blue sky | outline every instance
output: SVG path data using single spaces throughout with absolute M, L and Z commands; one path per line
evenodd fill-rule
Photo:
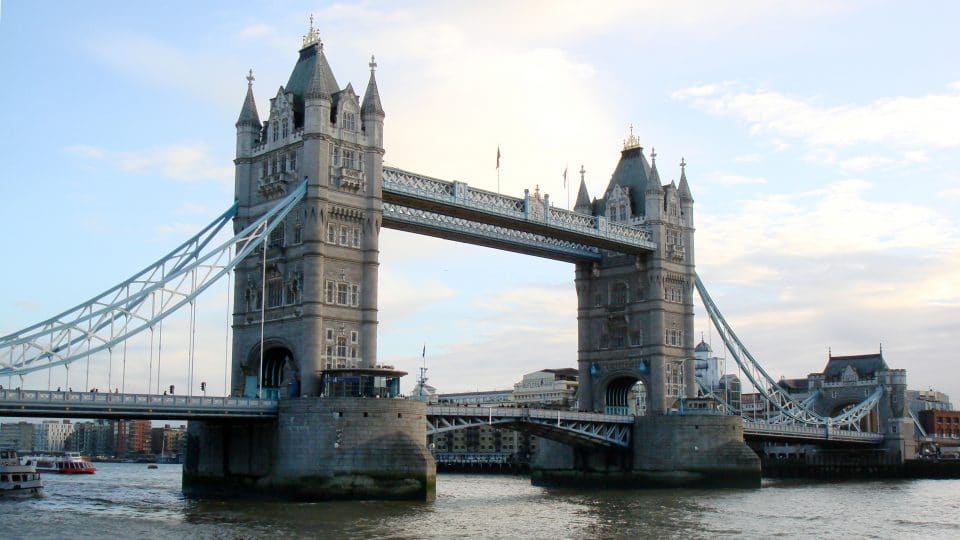
M 364 89 L 370 54 L 377 54 L 379 87 L 386 114 L 386 161 L 401 168 L 496 189 L 495 152 L 502 148 L 502 190 L 518 194 L 538 184 L 561 207 L 567 204 L 560 173 L 584 165 L 590 194 L 601 197 L 631 123 L 647 149 L 655 146 L 662 179 L 676 179 L 683 156 L 695 201 L 697 269 L 740 336 L 774 376 L 802 376 L 822 368 L 829 348 L 836 354 L 874 353 L 881 343 L 889 365 L 908 369 L 911 388 L 938 388 L 960 398 L 954 346 L 960 321 L 960 230 L 956 221 L 960 204 L 960 65 L 957 61 L 959 8 L 952 2 L 688 2 L 526 2 L 105 2 L 4 1 L 0 5 L 0 111 L 4 120 L 0 193 L 8 233 L 0 280 L 0 333 L 7 333 L 63 310 L 122 280 L 198 230 L 231 203 L 235 128 L 250 67 L 260 112 L 290 74 L 308 17 L 313 12 L 337 80 Z M 382 236 L 380 359 L 414 373 L 425 341 L 432 383 L 444 392 L 508 387 L 530 370 L 576 365 L 574 270 L 570 265 L 389 231 Z M 200 377 L 221 382 L 226 321 L 225 288 L 201 299 Z M 172 333 L 165 382 L 185 385 L 179 343 Z M 130 380 L 143 370 L 143 347 L 131 347 Z M 710 338 L 702 311 L 696 326 Z

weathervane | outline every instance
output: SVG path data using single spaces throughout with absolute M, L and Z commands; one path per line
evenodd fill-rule
M 320 47 L 322 51 L 323 45 L 320 41 L 320 35 L 318 30 L 314 28 L 314 18 L 312 13 L 309 18 L 309 30 L 307 34 L 302 37 L 302 48 L 305 48 L 316 43 L 320 43 Z

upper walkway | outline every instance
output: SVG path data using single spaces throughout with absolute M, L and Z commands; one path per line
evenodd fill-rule
M 387 227 L 570 262 L 600 260 L 602 249 L 624 253 L 636 253 L 656 251 L 651 232 L 644 228 L 609 222 L 605 217 L 586 215 L 550 206 L 549 197 L 541 199 L 528 193 L 521 199 L 474 188 L 463 182 L 441 180 L 391 167 L 383 167 L 383 223 Z

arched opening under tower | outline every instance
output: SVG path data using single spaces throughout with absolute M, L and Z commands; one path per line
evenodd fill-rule
M 290 349 L 282 345 L 273 345 L 266 343 L 261 363 L 259 345 L 251 352 L 246 383 L 245 395 L 256 395 L 258 387 L 260 388 L 260 396 L 265 399 L 278 399 L 282 395 L 286 397 L 300 397 L 300 377 L 299 368 Z
M 645 384 L 642 380 L 633 377 L 625 376 L 611 381 L 607 386 L 605 394 L 605 405 L 604 410 L 605 414 L 625 415 L 644 416 L 648 408 L 648 396 Z

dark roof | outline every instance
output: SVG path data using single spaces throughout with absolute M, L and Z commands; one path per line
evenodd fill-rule
M 777 384 L 782 388 L 788 390 L 804 390 L 808 389 L 809 385 L 808 379 L 804 378 L 786 379 L 785 378 L 779 380 Z
M 300 50 L 298 60 L 285 87 L 285 92 L 294 93 L 294 108 L 297 125 L 302 124 L 304 102 L 304 97 L 308 90 L 315 70 L 319 68 L 322 78 L 323 88 L 330 93 L 337 92 L 340 88 L 319 43 L 316 43 Z
M 701 340 L 701 342 L 696 346 L 695 351 L 696 352 L 712 352 L 712 347 L 703 340 Z
M 374 69 L 371 69 L 370 77 L 364 96 L 360 111 L 362 116 L 364 115 L 371 114 L 383 115 L 384 114 L 375 77 Z
M 842 374 L 848 366 L 852 366 L 861 379 L 870 379 L 876 377 L 877 372 L 889 369 L 882 356 L 882 353 L 847 356 L 830 356 L 823 373 L 825 381 L 837 381 L 841 379 Z
M 261 126 L 252 89 L 252 82 L 248 84 L 248 89 L 242 109 L 236 124 L 238 127 L 242 125 L 248 125 L 256 127 L 259 129 Z
M 623 150 L 620 159 L 608 185 L 604 192 L 604 198 L 595 200 L 594 215 L 605 215 L 606 194 L 616 185 L 628 187 L 632 208 L 634 215 L 645 215 L 645 193 L 651 171 L 650 166 L 643 154 L 641 147 L 634 147 Z

